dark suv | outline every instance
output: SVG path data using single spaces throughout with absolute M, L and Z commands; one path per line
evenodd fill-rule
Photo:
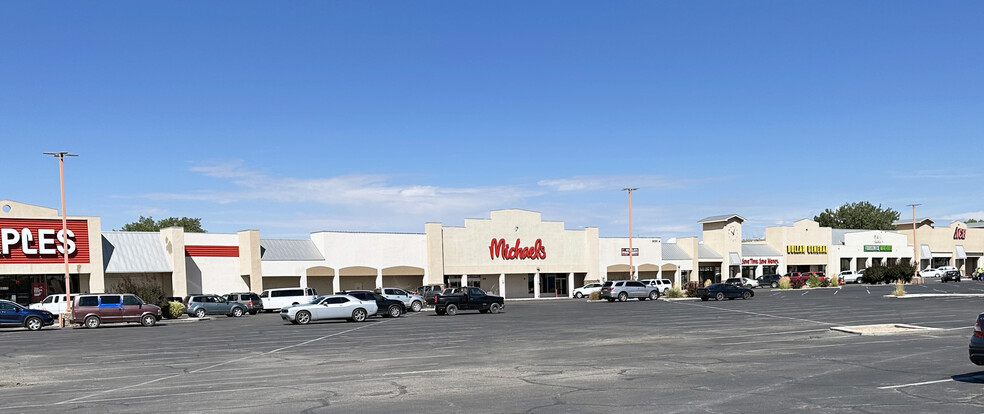
M 960 272 L 956 270 L 948 270 L 942 275 L 940 280 L 944 283 L 950 281 L 961 282 L 961 277 Z
M 426 285 L 417 288 L 417 293 L 423 297 L 425 303 L 433 302 L 434 296 L 441 294 L 442 290 L 441 285 Z
M 227 301 L 222 297 L 212 294 L 206 294 L 204 295 L 191 295 L 187 297 L 185 301 L 186 307 L 186 314 L 200 318 L 204 318 L 207 314 L 220 314 L 235 317 L 240 317 L 247 312 L 246 306 L 240 303 Z
M 0 325 L 4 325 L 9 324 L 18 326 L 22 326 L 32 331 L 36 331 L 54 323 L 54 318 L 53 314 L 45 310 L 30 309 L 13 302 L 5 300 L 0 300 Z
M 260 298 L 256 293 L 248 292 L 234 292 L 223 296 L 222 298 L 228 302 L 237 302 L 246 306 L 247 312 L 251 315 L 255 315 L 262 310 L 262 303 Z
M 778 288 L 779 284 L 779 279 L 783 276 L 775 274 L 765 275 L 761 276 L 756 279 L 761 287 L 769 286 L 773 288 Z
M 378 309 L 376 315 L 381 315 L 387 317 L 398 317 L 406 313 L 406 305 L 401 301 L 388 299 L 379 294 L 372 291 L 360 290 L 353 290 L 351 291 L 346 291 L 336 292 L 336 294 L 346 294 L 357 298 L 361 300 L 371 301 L 375 301 Z

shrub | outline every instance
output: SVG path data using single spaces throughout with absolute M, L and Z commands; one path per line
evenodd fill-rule
M 172 301 L 168 303 L 166 316 L 170 319 L 176 319 L 183 315 L 186 307 L 182 302 L 178 301 Z
M 819 282 L 817 287 L 823 287 L 823 288 L 832 286 L 831 285 L 831 282 L 827 279 L 825 278 L 821 278 L 823 279 L 819 279 Z
M 791 280 L 788 276 L 784 276 L 779 279 L 778 283 L 779 285 L 779 289 L 790 289 L 791 287 Z
M 706 287 L 712 284 L 712 283 L 711 279 L 707 279 L 703 284 L 704 287 Z
M 673 288 L 668 290 L 667 290 L 665 294 L 667 298 L 680 298 L 684 297 L 685 293 L 683 291 L 676 287 Z
M 687 283 L 685 293 L 687 297 L 696 297 L 697 295 L 697 289 L 701 286 L 699 282 L 693 281 Z
M 600 294 L 600 292 L 593 292 L 589 294 L 589 300 L 599 300 L 601 299 Z
M 904 284 L 901 280 L 896 283 L 896 287 L 892 294 L 893 295 L 898 297 L 903 296 L 907 293 L 906 292 L 904 288 Z
M 875 284 L 884 282 L 886 274 L 886 268 L 883 266 L 873 266 L 866 269 L 864 275 L 862 276 L 862 280 L 864 283 Z
M 821 279 L 815 274 L 813 274 L 808 278 L 807 283 L 811 288 L 819 287 L 820 285 L 820 281 Z
M 128 293 L 133 294 L 139 297 L 147 303 L 156 305 L 162 308 L 162 312 L 168 305 L 166 293 L 161 286 L 153 282 L 142 280 L 137 281 L 127 276 L 123 276 L 119 282 L 111 288 L 107 289 L 107 293 Z
M 840 285 L 840 280 L 839 275 L 836 274 L 831 277 L 829 282 L 829 286 L 835 286 L 835 287 Z

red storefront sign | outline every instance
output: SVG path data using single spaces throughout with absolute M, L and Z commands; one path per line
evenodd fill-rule
M 537 239 L 532 247 L 520 247 L 521 241 L 517 238 L 514 245 L 511 248 L 505 241 L 505 239 L 497 239 L 493 238 L 489 247 L 491 260 L 500 257 L 507 260 L 518 259 L 529 259 L 533 260 L 540 259 L 546 259 L 546 252 L 541 239 Z
M 953 235 L 953 239 L 956 240 L 965 240 L 966 238 L 966 229 L 960 228 L 955 228 L 954 234 Z
M 64 243 L 67 237 L 62 231 L 62 221 L 57 219 L 0 219 L 0 264 L 18 264 L 63 263 Z M 67 231 L 68 255 L 70 263 L 89 263 L 89 243 L 88 224 L 86 220 L 67 220 Z

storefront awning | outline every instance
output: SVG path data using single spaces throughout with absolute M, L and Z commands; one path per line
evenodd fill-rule
M 932 258 L 933 256 L 928 245 L 924 244 L 922 244 L 920 250 L 920 260 L 928 260 Z
M 735 266 L 740 266 L 741 264 L 741 260 L 739 254 L 735 252 L 730 252 L 729 255 L 730 265 Z
M 959 259 L 966 259 L 967 257 L 964 247 L 961 245 L 957 245 L 955 246 L 956 250 L 956 258 Z

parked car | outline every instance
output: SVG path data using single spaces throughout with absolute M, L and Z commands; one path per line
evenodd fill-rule
M 603 285 L 600 294 L 601 298 L 613 303 L 616 299 L 623 302 L 631 298 L 636 298 L 642 301 L 647 299 L 654 300 L 659 299 L 660 293 L 656 288 L 650 287 L 638 281 L 628 280 L 617 280 L 613 281 L 606 281 Z
M 602 285 L 601 283 L 590 283 L 578 288 L 574 289 L 573 294 L 575 298 L 582 298 L 590 295 L 591 293 L 600 292 Z
M 29 309 L 44 310 L 54 314 L 59 314 L 67 311 L 67 307 L 66 294 L 57 294 L 55 295 L 49 295 L 40 302 L 38 303 L 33 303 L 29 305 Z
M 336 295 L 348 295 L 359 299 L 363 301 L 375 301 L 378 310 L 377 315 L 388 317 L 398 317 L 406 313 L 406 307 L 401 300 L 388 299 L 381 295 L 372 291 L 364 290 L 346 291 L 336 292 Z
M 451 294 L 436 296 L 435 311 L 438 315 L 447 315 L 454 316 L 458 310 L 477 310 L 481 313 L 489 313 L 496 314 L 504 308 L 504 300 L 501 296 L 489 295 L 481 289 L 476 287 L 467 287 L 465 288 L 460 288 Z
M 46 310 L 26 308 L 14 302 L 6 300 L 0 300 L 0 326 L 7 325 L 21 326 L 33 331 L 39 330 L 54 323 L 54 317 L 52 313 Z
M 404 303 L 406 308 L 413 312 L 420 312 L 424 304 L 424 298 L 420 295 L 414 294 L 398 288 L 384 288 L 380 289 L 377 289 L 377 293 L 379 293 L 384 297 L 388 299 L 398 300 Z
M 262 300 L 256 293 L 250 292 L 234 292 L 222 296 L 225 301 L 232 302 L 237 302 L 245 306 L 247 311 L 251 315 L 255 315 L 262 310 Z
M 666 291 L 672 288 L 672 281 L 668 279 L 647 279 L 639 281 L 650 287 L 655 287 L 659 291 L 660 295 L 665 295 Z
M 848 270 L 840 272 L 838 276 L 844 283 L 862 283 L 862 278 L 864 273 L 864 269 L 856 271 Z
M 733 299 L 737 298 L 748 299 L 754 296 L 754 291 L 750 288 L 723 283 L 716 283 L 697 289 L 697 296 L 700 297 L 702 301 L 706 301 L 713 297 L 716 300 Z
M 139 323 L 145 326 L 154 326 L 162 317 L 162 309 L 155 305 L 146 303 L 140 298 L 132 294 L 82 294 L 74 297 L 70 322 L 83 325 L 88 328 L 97 328 L 104 323 Z
M 199 318 L 203 318 L 207 315 L 224 315 L 232 317 L 240 317 L 247 312 L 246 306 L 238 302 L 231 302 L 217 295 L 210 294 L 204 295 L 191 295 L 185 298 L 186 309 L 185 313 L 190 316 L 194 316 Z
M 288 288 L 268 289 L 263 291 L 259 296 L 261 299 L 263 310 L 269 312 L 282 309 L 283 307 L 292 306 L 304 303 L 311 303 L 317 296 L 317 291 L 313 288 L 298 288 Z
M 723 283 L 738 286 L 743 286 L 744 282 L 743 278 L 737 277 L 732 277 L 734 278 L 729 278 Z
M 746 278 L 742 277 L 743 285 L 750 288 L 755 288 L 759 287 L 758 281 L 756 279 Z
M 954 266 L 941 266 L 937 268 L 927 268 L 919 272 L 919 276 L 924 278 L 929 277 L 934 277 L 938 278 L 943 276 L 947 271 L 954 270 L 959 270 Z
M 771 274 L 769 275 L 765 275 L 761 276 L 756 279 L 760 287 L 768 286 L 772 288 L 778 288 L 778 281 L 783 276 L 776 274 Z
M 434 296 L 441 293 L 443 289 L 441 285 L 426 285 L 417 288 L 416 292 L 424 298 L 424 303 L 431 303 Z
M 363 322 L 368 316 L 376 314 L 378 308 L 375 300 L 364 301 L 349 295 L 328 295 L 319 297 L 308 303 L 283 308 L 280 312 L 282 319 L 293 324 L 307 324 L 312 321 L 336 319 L 345 319 L 356 322 Z
M 984 365 L 984 331 L 982 331 L 982 321 L 984 321 L 984 313 L 980 313 L 977 318 L 972 335 L 970 339 L 969 352 L 970 361 L 977 365 Z
M 941 278 L 941 282 L 945 283 L 950 281 L 961 282 L 961 277 L 960 272 L 957 270 L 947 270 Z

